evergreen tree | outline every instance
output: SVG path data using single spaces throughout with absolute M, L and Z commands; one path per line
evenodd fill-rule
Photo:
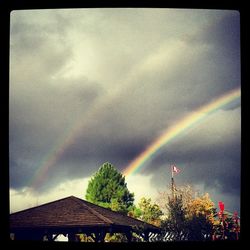
M 168 198 L 167 208 L 168 212 L 168 218 L 162 222 L 162 227 L 165 232 L 171 232 L 171 238 L 170 240 L 176 241 L 185 240 L 188 234 L 187 227 L 187 223 L 185 215 L 186 215 L 186 210 L 183 204 L 182 196 L 181 195 L 177 195 L 173 198 Z
M 103 164 L 91 179 L 88 184 L 85 199 L 95 204 L 108 208 L 112 209 L 114 211 L 118 211 L 127 214 L 127 213 L 133 204 L 134 200 L 134 194 L 130 193 L 125 182 L 125 177 L 119 172 L 117 170 L 113 165 L 107 162 Z

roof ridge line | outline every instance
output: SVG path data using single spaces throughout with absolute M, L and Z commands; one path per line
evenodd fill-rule
M 98 212 L 88 206 L 83 202 L 85 201 L 81 199 L 74 196 L 71 197 L 74 198 L 78 203 L 82 203 L 80 204 L 85 206 L 83 207 L 85 207 L 92 213 L 101 219 L 108 223 L 113 224 L 115 223 L 106 217 L 102 215 Z
M 88 208 L 88 210 L 92 212 L 100 218 L 104 220 L 105 220 L 105 219 L 109 221 L 108 223 L 116 224 L 109 219 L 104 216 L 93 209 L 87 206 L 85 203 L 90 203 L 92 205 L 101 207 L 98 205 L 90 202 L 74 196 L 71 196 L 76 199 L 77 199 L 78 202 L 81 202 L 82 205 L 83 203 L 84 205 L 84 206 Z M 145 225 L 151 226 L 152 227 L 159 228 L 159 227 L 154 225 L 138 219 L 133 217 L 131 217 L 127 215 L 121 214 L 119 212 L 119 215 L 126 218 L 127 217 L 129 217 L 131 219 L 144 224 Z M 109 210 L 108 208 L 102 207 L 100 208 L 104 209 L 108 210 L 108 211 L 113 213 L 117 213 L 117 211 Z M 82 200 L 84 202 L 82 203 Z

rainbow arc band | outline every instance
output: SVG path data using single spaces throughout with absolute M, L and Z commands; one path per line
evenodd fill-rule
M 237 88 L 221 96 L 215 100 L 208 104 L 203 106 L 187 116 L 182 119 L 174 125 L 166 130 L 163 134 L 154 141 L 137 157 L 127 166 L 123 172 L 125 176 L 138 172 L 143 166 L 146 161 L 154 157 L 155 155 L 161 148 L 169 143 L 178 136 L 182 135 L 186 130 L 197 124 L 212 113 L 235 100 L 241 97 L 241 93 L 240 88 Z M 35 190 L 43 184 L 48 174 L 48 170 L 56 164 L 57 162 L 64 154 L 69 145 L 72 145 L 76 139 L 78 134 L 81 133 L 83 127 L 84 127 L 81 121 L 76 120 L 73 125 L 68 127 L 63 135 L 54 146 L 49 151 L 40 162 L 34 174 L 27 184 L 27 186 L 34 190 Z M 93 111 L 88 113 L 89 116 L 93 112 L 97 113 L 100 109 L 102 102 L 95 104 Z
M 161 136 L 157 138 L 138 156 L 124 169 L 123 174 L 126 176 L 137 173 L 143 166 L 145 162 L 153 158 L 156 153 L 164 146 L 170 143 L 172 140 L 181 135 L 189 129 L 197 125 L 206 118 L 213 113 L 227 105 L 241 97 L 241 92 L 240 88 L 238 88 L 228 92 L 207 104 L 199 108 L 190 114 L 183 118 L 171 127 L 166 129 Z

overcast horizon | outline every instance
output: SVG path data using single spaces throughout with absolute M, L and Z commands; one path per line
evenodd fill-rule
M 94 8 L 86 9 L 21 10 L 11 12 L 10 33 L 9 161 L 10 183 L 10 210 L 13 212 L 68 196 L 73 195 L 84 199 L 88 181 L 104 162 L 110 162 L 121 172 L 157 138 L 168 128 L 174 125 L 181 119 L 204 105 L 237 88 L 241 88 L 240 41 L 240 15 L 238 11 L 224 10 L 117 8 Z M 189 184 L 201 193 L 208 192 L 218 208 L 218 201 L 224 201 L 226 210 L 240 212 L 241 160 L 241 100 L 237 100 L 213 113 L 192 129 L 167 144 L 151 159 L 145 163 L 137 174 L 126 176 L 129 190 L 135 193 L 136 202 L 143 196 L 155 199 L 159 191 L 166 190 L 171 179 L 170 165 L 175 164 L 181 171 L 175 178 L 177 185 Z

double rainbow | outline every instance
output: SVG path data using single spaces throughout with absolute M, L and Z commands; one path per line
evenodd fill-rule
M 137 172 L 142 168 L 144 163 L 148 160 L 152 158 L 162 147 L 170 142 L 175 138 L 180 135 L 193 126 L 196 125 L 205 118 L 216 111 L 224 106 L 229 104 L 240 97 L 241 95 L 240 87 L 227 93 L 221 96 L 215 100 L 203 106 L 192 113 L 188 115 L 182 119 L 174 125 L 166 130 L 163 134 L 154 141 L 134 160 L 127 166 L 123 172 L 124 175 L 127 176 Z M 42 185 L 45 179 L 47 178 L 48 170 L 57 163 L 58 159 L 62 157 L 68 147 L 73 144 L 81 130 L 84 127 L 80 118 L 80 121 L 74 121 L 72 126 L 69 126 L 64 134 L 58 141 L 55 145 L 49 152 L 42 160 L 34 173 L 33 178 L 32 177 L 27 185 L 35 190 Z M 94 112 L 96 113 L 100 110 L 101 104 L 106 103 L 102 101 L 102 102 L 97 103 L 94 108 Z M 90 115 L 91 111 L 87 114 Z

